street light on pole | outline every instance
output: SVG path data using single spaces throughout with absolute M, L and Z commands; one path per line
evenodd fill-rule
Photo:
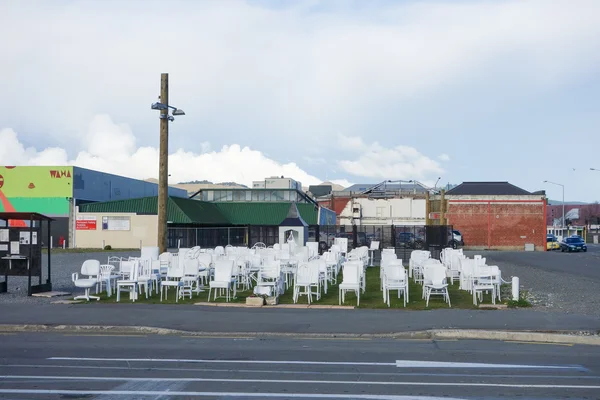
M 562 224 L 563 234 L 564 236 L 565 220 L 565 204 L 564 189 L 564 185 L 559 183 L 552 182 L 547 180 L 545 180 L 542 182 L 553 184 L 562 187 Z
M 173 122 L 176 116 L 186 115 L 183 111 L 175 107 L 169 105 L 168 96 L 168 73 L 161 73 L 161 88 L 160 101 L 152 104 L 151 109 L 160 111 L 160 130 L 159 165 L 158 202 L 158 231 L 157 244 L 159 248 L 159 253 L 167 252 L 167 214 L 168 192 L 168 121 Z M 172 115 L 169 115 L 169 109 L 173 109 Z
M 589 170 L 596 171 L 600 172 L 600 169 L 593 168 L 589 168 L 591 169 Z

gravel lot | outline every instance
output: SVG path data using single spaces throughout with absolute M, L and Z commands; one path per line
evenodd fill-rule
M 469 255 L 480 254 L 487 258 L 487 264 L 500 266 L 504 280 L 510 281 L 512 276 L 519 276 L 521 289 L 529 292 L 530 300 L 537 309 L 567 313 L 600 316 L 600 269 L 600 247 L 596 245 L 590 245 L 587 253 L 536 252 L 496 252 L 490 251 L 464 252 Z
M 108 252 L 86 253 L 57 253 L 51 255 L 52 267 L 52 283 L 54 291 L 62 291 L 73 293 L 71 296 L 48 298 L 31 297 L 27 296 L 27 277 L 8 277 L 8 293 L 0 293 L 0 304 L 5 303 L 29 303 L 33 304 L 46 303 L 60 299 L 71 299 L 75 295 L 83 294 L 83 290 L 74 287 L 71 278 L 72 273 L 79 272 L 83 262 L 88 259 L 96 259 L 105 264 L 110 256 L 128 257 L 140 255 L 139 251 L 136 252 Z M 44 253 L 42 262 L 43 274 L 43 283 L 46 279 L 46 256 Z M 32 278 L 32 282 L 37 285 L 38 277 Z M 96 291 L 93 289 L 92 294 Z

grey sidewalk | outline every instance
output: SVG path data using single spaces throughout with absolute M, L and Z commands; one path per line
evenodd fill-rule
M 105 326 L 143 326 L 201 332 L 319 333 L 380 334 L 447 328 L 524 331 L 600 331 L 600 321 L 597 317 L 529 310 L 442 310 L 420 311 L 386 310 L 268 309 L 209 307 L 189 305 L 97 304 L 64 305 L 56 304 L 33 305 L 25 304 L 5 304 L 0 306 L 0 324 L 86 325 Z

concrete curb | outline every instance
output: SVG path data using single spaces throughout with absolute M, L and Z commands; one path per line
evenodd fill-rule
M 597 332 L 583 331 L 564 331 L 546 332 L 524 331 L 504 331 L 465 329 L 435 329 L 429 330 L 374 334 L 328 333 L 285 333 L 263 332 L 213 332 L 189 331 L 155 327 L 133 326 L 105 326 L 83 325 L 45 325 L 41 324 L 23 325 L 10 325 L 0 325 L 0 333 L 16 333 L 39 332 L 62 333 L 80 333 L 133 334 L 171 335 L 186 336 L 209 337 L 246 337 L 269 338 L 325 338 L 354 339 L 358 338 L 369 339 L 426 339 L 433 340 L 464 339 L 509 341 L 539 343 L 574 344 L 600 346 L 600 336 Z
M 261 307 L 268 308 L 277 308 L 300 309 L 341 309 L 350 310 L 356 307 L 352 306 L 326 305 L 304 304 L 279 304 L 275 305 L 264 305 Z M 262 306 L 257 306 L 249 305 L 242 303 L 217 303 L 203 302 L 193 303 L 196 306 L 217 307 L 242 308 L 259 308 Z

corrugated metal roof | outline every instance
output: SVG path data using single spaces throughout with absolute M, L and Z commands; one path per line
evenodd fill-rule
M 225 217 L 234 225 L 278 225 L 286 218 L 292 203 L 286 202 L 261 202 L 254 203 L 232 202 L 223 202 L 221 203 L 214 203 Z M 312 225 L 317 224 L 318 214 L 318 210 L 316 210 L 314 205 L 309 204 L 297 203 L 298 210 L 302 218 L 307 224 Z
M 182 198 L 170 197 L 167 206 L 167 220 L 173 223 L 189 224 L 191 223 L 216 224 L 228 224 L 228 220 L 223 216 L 217 207 L 213 204 Z M 143 198 L 131 199 L 115 201 L 83 204 L 79 206 L 80 212 L 115 213 L 132 213 L 153 215 L 157 215 L 158 205 L 158 197 L 145 197 Z
M 398 191 L 400 190 L 404 192 L 411 191 L 419 193 L 423 193 L 427 190 L 423 186 L 417 183 L 391 183 L 385 182 L 381 187 L 376 190 L 383 191 Z M 353 192 L 353 193 L 366 191 L 378 185 L 381 185 L 381 183 L 377 183 L 375 184 L 355 184 L 349 187 L 344 189 L 345 192 Z
M 176 204 L 179 209 L 184 213 L 191 222 L 196 223 L 215 225 L 219 224 L 223 225 L 230 224 L 229 220 L 225 217 L 214 203 L 200 201 L 173 197 L 169 200 Z
M 531 195 L 531 193 L 507 182 L 464 182 L 445 193 L 448 195 Z

